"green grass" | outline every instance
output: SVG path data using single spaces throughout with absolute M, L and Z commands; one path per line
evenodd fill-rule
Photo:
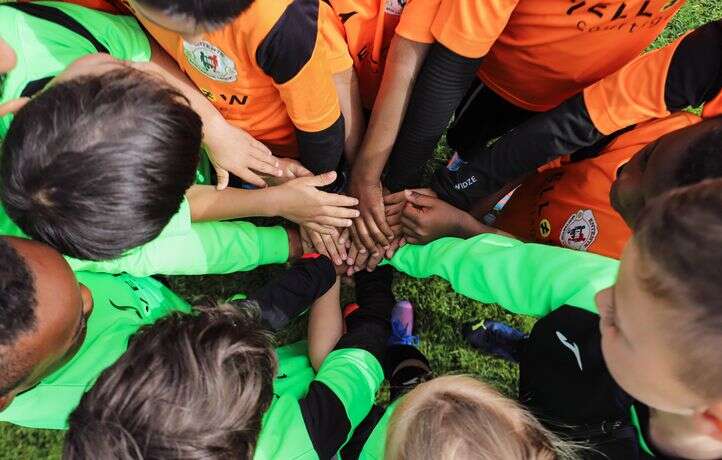
M 458 331 L 458 325 L 471 319 L 483 317 L 491 317 L 509 322 L 528 330 L 533 323 L 531 319 L 512 315 L 492 305 L 483 305 L 465 298 L 453 292 L 448 284 L 437 279 L 419 281 L 399 274 L 394 288 L 397 298 L 409 298 L 417 307 L 417 324 L 421 339 L 421 349 L 427 354 L 437 374 L 456 373 L 466 373 L 478 376 L 493 384 L 507 395 L 514 396 L 517 377 L 516 369 L 498 360 L 481 357 L 463 344 Z M 172 280 L 175 289 L 195 304 L 206 298 L 223 298 L 240 291 L 247 291 L 260 284 L 278 271 L 281 267 L 264 267 L 252 272 L 223 277 L 179 277 Z M 0 459 L 30 459 L 59 458 L 63 434 L 58 431 L 25 429 L 6 424 L 0 424 Z M 652 47 L 664 46 L 688 30 L 715 19 L 722 17 L 722 0 L 689 0 Z M 301 338 L 304 328 L 303 321 L 298 321 L 279 337 L 283 343 Z M 438 148 L 435 164 L 448 156 L 448 150 L 443 143 Z M 344 298 L 350 298 L 349 289 L 344 289 Z

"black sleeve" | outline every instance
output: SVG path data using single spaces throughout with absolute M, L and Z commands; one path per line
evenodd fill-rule
M 464 57 L 455 53 L 439 43 L 435 43 L 431 48 L 417 78 L 401 128 L 390 157 L 388 171 L 384 184 L 393 192 L 419 185 L 424 166 L 433 153 L 438 142 L 453 114 L 472 82 L 476 71 L 481 62 L 481 58 L 473 59 Z
M 340 115 L 336 122 L 324 130 L 316 132 L 307 132 L 296 129 L 296 134 L 300 156 L 300 160 L 303 166 L 310 170 L 313 174 L 319 174 L 331 171 L 337 170 L 341 162 L 343 156 L 345 135 L 345 127 L 343 115 Z
M 360 272 L 354 275 L 356 286 L 356 299 L 360 308 L 346 318 L 346 331 L 334 349 L 353 348 L 363 349 L 374 355 L 380 362 L 384 362 L 385 353 L 389 336 L 391 332 L 390 315 L 395 303 L 395 299 L 391 290 L 393 279 L 393 269 L 390 265 L 377 268 L 374 272 Z
M 722 88 L 722 19 L 705 25 L 697 29 L 684 38 L 676 50 L 669 67 L 665 84 L 665 102 L 669 110 L 673 112 L 682 110 L 689 106 L 696 107 L 716 97 Z
M 320 459 L 330 459 L 334 457 L 346 440 L 351 430 L 351 424 L 345 409 L 341 401 L 333 391 L 324 383 L 314 380 L 310 385 L 308 393 L 299 403 L 306 428 L 315 450 Z
M 496 192 L 506 185 L 531 172 L 559 156 L 572 153 L 582 148 L 590 146 L 603 139 L 604 135 L 597 130 L 587 111 L 581 92 L 549 112 L 538 114 L 505 135 L 470 162 L 454 172 L 442 167 L 437 170 L 432 180 L 432 187 L 439 197 L 459 208 L 469 210 L 475 202 Z
M 257 302 L 260 307 L 263 321 L 266 326 L 275 331 L 282 329 L 291 320 L 303 313 L 317 299 L 326 293 L 334 284 L 336 280 L 336 274 L 334 266 L 330 259 L 324 256 L 313 259 L 303 259 L 297 262 L 293 266 L 249 296 L 249 300 Z

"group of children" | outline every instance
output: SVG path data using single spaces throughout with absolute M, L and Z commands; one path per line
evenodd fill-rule
M 74 0 L 0 2 L 0 420 L 34 428 L 66 429 L 65 458 L 577 459 L 722 458 L 722 370 L 715 350 L 722 342 L 722 178 L 722 21 L 706 24 L 659 50 L 640 55 L 682 6 L 685 0 L 630 0 L 614 2 L 507 0 Z M 514 401 L 472 376 L 435 376 L 414 335 L 412 304 L 393 299 L 394 270 L 419 278 L 441 276 L 461 295 L 539 318 L 528 334 L 487 317 L 458 326 L 468 343 L 483 353 L 519 364 L 519 395 Z M 288 268 L 256 291 L 194 307 L 170 290 L 162 275 L 227 274 L 287 262 Z M 424 170 L 452 116 L 446 139 L 455 152 L 447 165 L 432 172 L 431 188 L 421 188 Z M 277 347 L 273 335 L 308 311 L 308 340 Z M 342 276 L 353 277 L 357 302 L 340 307 Z M 264 228 L 238 219 L 283 216 L 290 224 Z M 388 405 L 376 404 L 384 381 L 389 385 Z M 700 116 L 683 110 L 703 106 Z

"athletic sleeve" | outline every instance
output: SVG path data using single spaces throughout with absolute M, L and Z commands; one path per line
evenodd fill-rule
M 321 12 L 319 0 L 294 0 L 287 7 L 253 51 L 258 67 L 273 80 L 290 118 L 296 128 L 301 162 L 314 173 L 334 170 L 342 155 L 344 142 L 344 128 L 337 93 L 332 79 L 331 66 L 328 61 L 330 53 L 321 33 L 325 20 Z
M 288 256 L 288 235 L 282 227 L 259 227 L 247 222 L 235 221 L 233 222 L 200 222 L 191 224 L 189 231 L 179 234 L 161 236 L 142 246 L 134 249 L 117 259 L 99 262 L 67 259 L 74 271 L 80 270 L 111 273 L 125 272 L 138 277 L 160 274 L 167 275 L 189 275 L 224 274 L 251 270 L 261 265 L 287 262 Z
M 374 404 L 376 395 L 384 379 L 382 367 L 378 360 L 371 354 L 362 349 L 340 349 L 330 353 L 322 365 L 306 396 L 299 402 L 307 431 L 319 458 L 333 458 L 350 437 L 354 430 L 365 418 Z
M 383 183 L 393 192 L 418 186 L 426 163 L 433 153 L 456 108 L 465 94 L 474 78 L 474 73 L 481 62 L 480 58 L 468 58 L 456 53 L 440 43 L 435 43 L 431 48 L 418 76 L 410 97 L 407 110 L 389 160 L 388 173 Z
M 456 53 L 465 57 L 474 58 L 479 58 L 487 54 L 487 53 L 504 29 L 519 0 L 443 0 L 433 23 L 431 30 L 437 41 Z
M 293 266 L 249 296 L 249 300 L 254 301 L 260 306 L 264 323 L 274 331 L 278 331 L 287 325 L 289 321 L 297 317 L 307 310 L 311 304 L 326 293 L 335 283 L 337 278 L 334 265 L 328 257 L 321 256 L 314 259 L 302 259 L 296 262 Z
M 443 167 L 437 169 L 432 178 L 432 188 L 441 199 L 461 209 L 468 210 L 479 200 L 487 197 L 498 191 L 507 184 L 511 183 L 562 155 L 570 154 L 580 149 L 594 145 L 605 137 L 594 125 L 588 113 L 582 95 L 577 95 L 566 101 L 556 108 L 548 112 L 538 114 L 528 120 L 502 137 L 478 155 L 455 171 Z
M 496 303 L 512 312 L 540 317 L 548 314 L 563 305 L 570 305 L 597 313 L 594 298 L 597 292 L 612 285 L 616 278 L 619 262 L 599 255 L 539 244 L 526 244 L 513 239 L 491 234 L 482 234 L 470 239 L 444 238 L 423 246 L 415 245 L 406 245 L 388 262 L 400 271 L 419 278 L 436 275 L 450 282 L 455 292 L 484 303 Z
M 631 125 L 653 118 L 660 118 L 690 106 L 698 106 L 717 97 L 722 87 L 722 21 L 715 21 L 699 28 L 665 47 L 639 57 L 615 73 L 584 89 L 584 99 L 591 118 L 599 131 L 608 134 Z

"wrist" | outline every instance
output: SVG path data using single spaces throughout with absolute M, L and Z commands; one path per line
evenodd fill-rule
M 483 232 L 483 227 L 481 223 L 475 218 L 470 214 L 464 211 L 460 211 L 459 217 L 457 221 L 457 237 L 465 239 L 475 236 Z
M 294 227 L 290 227 L 286 229 L 288 237 L 289 251 L 289 256 L 288 261 L 292 262 L 298 259 L 303 256 L 303 251 L 301 239 L 300 234 L 298 229 Z

